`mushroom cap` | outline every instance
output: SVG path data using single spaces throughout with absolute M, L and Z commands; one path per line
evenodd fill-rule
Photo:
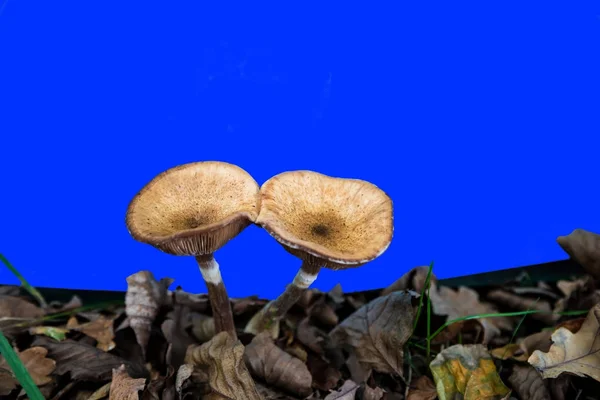
M 133 238 L 141 242 L 149 244 L 167 253 L 175 255 L 201 255 L 213 253 L 238 234 L 256 219 L 260 205 L 259 186 L 252 176 L 240 167 L 228 163 L 215 161 L 207 161 L 184 164 L 164 171 L 151 180 L 133 199 L 129 205 L 126 216 L 126 225 Z
M 323 174 L 311 171 L 291 171 L 276 175 L 263 184 L 260 191 L 261 197 L 261 208 L 255 223 L 261 226 L 290 252 L 303 260 L 332 269 L 343 269 L 362 265 L 380 256 L 390 245 L 393 234 L 393 208 L 392 201 L 386 193 L 371 183 L 362 180 L 331 177 Z

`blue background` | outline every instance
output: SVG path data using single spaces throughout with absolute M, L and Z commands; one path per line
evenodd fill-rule
M 327 290 L 339 282 L 346 291 L 384 287 L 413 267 L 435 260 L 437 277 L 450 277 L 567 258 L 554 239 L 576 228 L 600 231 L 598 208 L 598 136 L 600 125 L 600 8 L 597 2 L 414 2 L 281 4 L 129 1 L 122 2 L 9 0 L 0 15 L 0 250 L 34 285 L 70 288 L 126 289 L 125 277 L 141 269 L 151 269 L 157 277 L 170 276 L 190 292 L 206 290 L 193 259 L 170 256 L 131 239 L 124 225 L 125 211 L 132 196 L 156 174 L 174 165 L 201 160 L 220 160 L 239 164 L 261 183 L 283 170 L 312 169 L 331 175 L 370 180 L 392 196 L 395 206 L 395 236 L 389 251 L 372 263 L 351 271 L 323 271 L 314 286 Z M 230 295 L 276 296 L 293 277 L 300 263 L 260 229 L 252 226 L 216 254 Z M 4 268 L 0 280 L 5 283 L 17 282 Z

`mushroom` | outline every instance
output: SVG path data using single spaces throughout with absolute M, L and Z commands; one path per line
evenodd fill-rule
M 221 276 L 219 265 L 212 254 L 236 236 L 257 218 L 260 203 L 259 186 L 252 176 L 239 167 L 225 162 L 207 161 L 184 164 L 164 171 L 151 180 L 133 199 L 129 205 L 126 216 L 126 225 L 133 238 L 143 243 L 149 244 L 168 254 L 183 256 L 194 256 L 199 265 L 201 274 L 206 284 L 212 309 L 216 333 L 227 331 L 237 338 L 229 298 Z
M 261 202 L 260 211 L 255 223 L 263 228 L 289 252 L 303 261 L 293 281 L 278 298 L 269 303 L 250 320 L 244 331 L 255 334 L 267 330 L 276 338 L 278 334 L 278 322 L 297 301 L 305 290 L 315 281 L 321 268 L 337 270 L 359 267 L 379 257 L 390 245 L 393 234 L 393 202 L 386 193 L 371 183 L 361 180 L 332 177 L 312 171 L 291 171 L 276 175 L 263 184 L 260 190 Z

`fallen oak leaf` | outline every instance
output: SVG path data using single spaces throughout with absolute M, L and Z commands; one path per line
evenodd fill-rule
M 437 394 L 441 400 L 452 400 L 458 395 L 462 395 L 465 400 L 491 400 L 506 396 L 510 393 L 510 389 L 504 385 L 497 371 L 493 360 L 484 346 L 478 345 L 454 345 L 442 350 L 430 364 L 430 368 L 436 385 Z
M 509 383 L 513 389 L 519 396 L 523 400 L 551 400 L 550 394 L 539 372 L 530 366 L 515 365 L 511 374 L 508 380 Z
M 429 377 L 423 375 L 414 381 L 411 385 L 408 393 L 407 400 L 433 400 L 437 398 L 437 393 L 435 385 Z
M 148 377 L 148 370 L 142 365 L 127 361 L 122 358 L 109 353 L 104 352 L 96 347 L 74 341 L 70 339 L 60 342 L 55 341 L 44 336 L 37 336 L 33 343 L 33 346 L 41 346 L 48 350 L 49 357 L 56 361 L 56 368 L 55 373 L 58 375 L 71 374 L 71 378 L 75 380 L 94 381 L 106 381 L 111 379 L 112 375 L 112 369 L 124 364 L 128 370 L 129 375 L 135 378 Z
M 429 293 L 431 301 L 433 313 L 437 315 L 447 316 L 447 320 L 450 321 L 468 316 L 497 313 L 497 309 L 490 304 L 480 301 L 479 296 L 475 290 L 465 287 L 459 287 L 457 291 L 443 286 L 439 287 L 432 281 Z M 501 329 L 508 330 L 513 330 L 513 324 L 510 319 L 503 317 L 497 317 L 495 318 L 479 318 L 475 320 L 482 326 L 484 334 L 483 343 L 486 344 L 494 337 L 500 335 Z
M 263 400 L 256 388 L 253 380 L 244 362 L 244 347 L 239 340 L 235 339 L 227 332 L 220 332 L 209 341 L 199 346 L 189 346 L 184 363 L 204 367 L 208 369 L 209 384 L 212 391 L 210 398 L 219 399 L 248 400 Z
M 408 291 L 397 291 L 385 296 L 379 297 L 363 306 L 353 313 L 330 332 L 330 337 L 338 346 L 347 345 L 353 349 L 360 364 L 366 369 L 373 369 L 382 373 L 391 373 L 403 377 L 403 347 L 412 334 L 413 321 L 416 315 L 416 293 Z
M 36 386 L 42 386 L 52 382 L 50 375 L 56 368 L 56 364 L 54 360 L 46 357 L 48 352 L 45 348 L 36 346 L 28 348 L 22 352 L 15 351 L 31 377 Z M 0 357 L 0 396 L 6 396 L 19 385 L 17 380 L 11 371 L 4 357 Z
M 247 367 L 252 375 L 264 381 L 268 384 L 291 394 L 302 396 L 308 396 L 311 392 L 312 377 L 305 363 L 298 359 L 290 355 L 275 345 L 268 332 L 264 332 L 252 338 L 254 339 L 245 347 L 244 358 Z
M 143 378 L 134 379 L 129 376 L 124 365 L 121 366 L 112 370 L 112 380 L 109 393 L 109 400 L 138 400 L 139 396 L 138 392 L 144 390 L 146 380 Z
M 556 329 L 551 336 L 552 344 L 546 353 L 536 349 L 527 361 L 538 370 L 544 378 L 555 378 L 564 372 L 580 376 L 588 376 L 600 382 L 600 303 L 589 311 L 587 317 L 576 334 L 563 327 Z
M 115 336 L 114 330 L 113 328 L 114 320 L 101 315 L 93 321 L 80 324 L 75 316 L 72 316 L 68 321 L 66 327 L 67 329 L 81 332 L 97 341 L 97 347 L 103 351 L 107 352 L 115 348 L 116 344 L 113 340 Z

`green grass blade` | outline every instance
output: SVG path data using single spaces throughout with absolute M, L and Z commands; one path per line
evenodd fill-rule
M 19 272 L 8 260 L 4 255 L 0 253 L 0 261 L 5 264 L 8 269 L 18 278 L 22 285 L 30 294 L 32 296 L 36 299 L 42 308 L 47 308 L 47 303 L 44 298 L 39 291 L 29 284 L 27 281 Z
M 432 261 L 429 266 L 428 273 L 426 277 L 425 283 L 420 295 L 419 302 L 419 303 L 416 316 L 413 323 L 413 334 L 418 324 L 418 323 L 422 309 L 423 303 L 423 298 L 425 293 L 428 289 L 430 285 L 430 281 L 432 273 L 434 262 Z
M 528 310 L 529 311 L 524 311 L 501 313 L 495 313 L 472 315 L 463 317 L 448 321 L 432 334 L 427 340 L 431 340 L 434 338 L 449 326 L 455 323 L 468 320 L 487 318 L 502 317 L 522 316 L 531 314 L 542 313 L 548 313 L 553 314 L 554 312 L 550 311 Z M 555 313 L 558 315 L 580 315 L 587 314 L 590 310 L 580 310 L 576 311 L 571 311 Z
M 15 352 L 9 342 L 0 330 L 0 351 L 14 374 L 16 378 L 25 391 L 30 400 L 45 400 L 39 389 L 35 384 L 30 374 L 23 364 L 21 360 Z

